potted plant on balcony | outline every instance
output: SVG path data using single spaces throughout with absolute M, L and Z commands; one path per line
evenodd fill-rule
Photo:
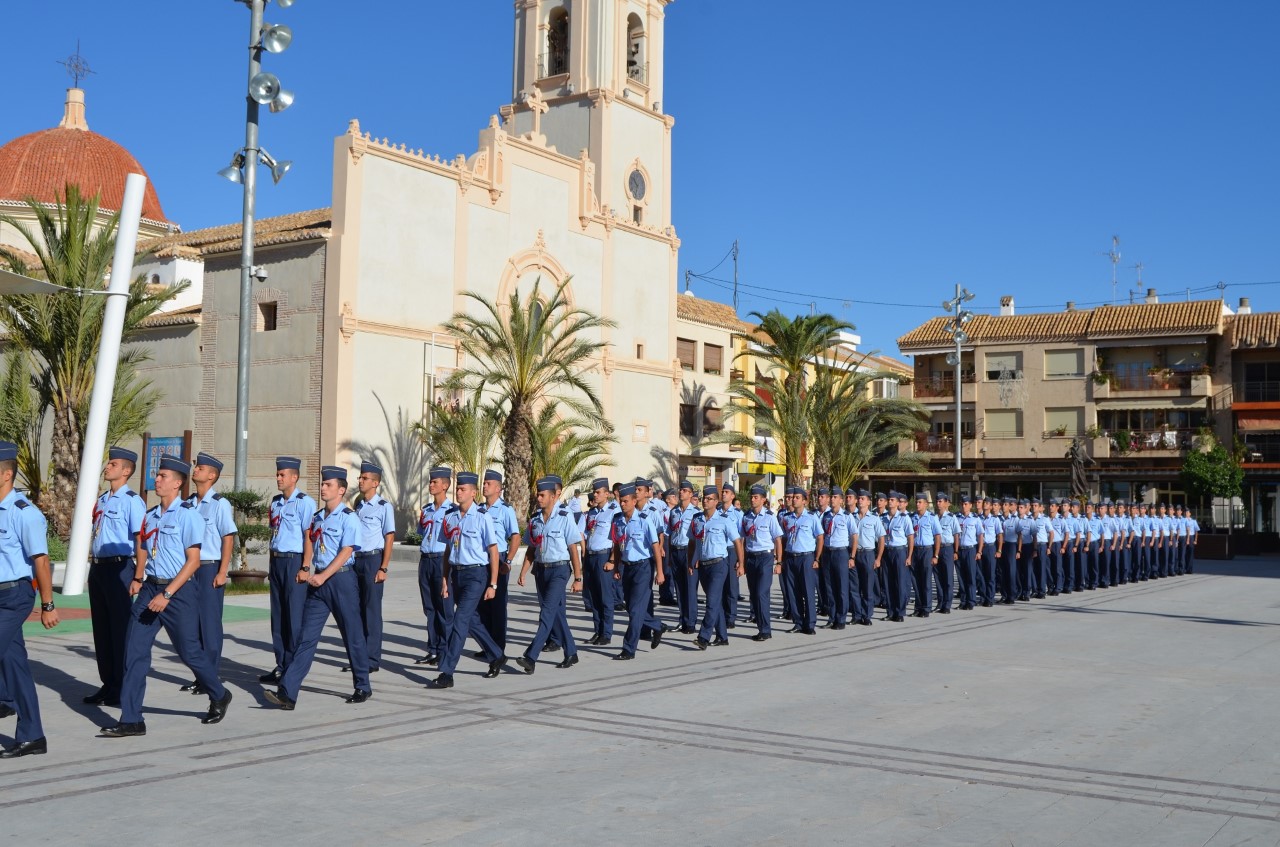
M 1057 437 L 1064 437 L 1067 433 L 1067 425 L 1060 425 L 1054 428 L 1053 433 Z
M 1094 383 L 1098 385 L 1106 385 L 1110 383 L 1113 376 L 1108 372 L 1100 370 L 1095 370 L 1090 375 Z
M 1086 428 L 1085 435 L 1087 438 L 1094 439 L 1105 436 L 1105 434 L 1098 425 L 1094 424 Z
M 1158 385 L 1161 389 L 1167 389 L 1171 387 L 1172 370 L 1170 368 L 1158 366 L 1151 366 L 1148 370 L 1148 374 Z

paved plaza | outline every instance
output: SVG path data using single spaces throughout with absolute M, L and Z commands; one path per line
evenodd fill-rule
M 12 842 L 98 844 L 281 844 L 635 845 L 1189 845 L 1280 844 L 1280 560 L 1269 557 L 1198 563 L 1197 574 L 1034 602 L 807 636 L 781 632 L 762 645 L 748 640 L 755 627 L 739 623 L 729 646 L 700 651 L 678 633 L 628 664 L 608 660 L 618 648 L 583 647 L 579 666 L 558 671 L 551 653 L 531 678 L 513 670 L 484 681 L 484 664 L 464 658 L 452 691 L 428 690 L 429 673 L 411 664 L 422 652 L 422 617 L 410 551 L 398 549 L 387 594 L 388 651 L 369 703 L 344 705 L 352 686 L 333 624 L 294 713 L 267 708 L 255 676 L 271 666 L 268 625 L 261 613 L 238 611 L 228 625 L 223 671 L 236 695 L 225 723 L 200 725 L 208 701 L 176 691 L 190 677 L 161 639 L 147 693 L 147 737 L 115 740 L 95 738 L 96 726 L 115 722 L 118 711 L 80 705 L 97 682 L 87 631 L 28 638 L 51 753 L 5 763 L 4 830 Z M 537 598 L 512 583 L 513 657 L 533 633 Z M 591 633 L 579 600 L 573 598 L 571 618 L 581 638 Z M 228 598 L 236 607 L 265 608 L 266 596 Z M 10 718 L 0 724 L 6 742 L 14 729 Z

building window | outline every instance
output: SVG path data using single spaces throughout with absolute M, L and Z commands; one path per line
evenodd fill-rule
M 1065 408 L 1045 408 L 1045 430 L 1047 434 L 1061 436 L 1074 436 L 1082 434 L 1084 429 L 1084 409 L 1080 407 L 1069 407 Z
M 723 419 L 723 410 L 715 407 L 704 407 L 702 417 L 702 430 L 704 435 L 708 435 L 724 430 Z
M 633 13 L 628 16 L 627 77 L 642 84 L 647 84 L 647 63 L 645 53 L 645 35 L 642 20 L 638 14 Z
M 895 399 L 899 397 L 899 382 L 894 379 L 883 378 L 872 381 L 872 397 L 877 400 L 888 399 Z
M 721 375 L 723 366 L 723 347 L 718 345 L 703 344 L 703 371 L 709 374 Z
M 1016 377 L 1021 370 L 1021 354 L 1017 352 L 1007 352 L 1005 353 L 986 353 L 986 363 L 985 372 L 987 381 L 999 381 L 1004 372 Z
M 698 437 L 697 423 L 698 425 L 697 407 L 692 404 L 680 404 L 679 411 L 679 417 L 680 435 L 685 438 L 692 440 Z
M 643 223 L 643 210 L 641 206 L 635 205 L 633 208 L 633 223 L 638 225 Z
M 1045 352 L 1045 362 L 1044 371 L 1046 378 L 1080 377 L 1084 376 L 1084 349 L 1076 348 L 1077 349 L 1049 350 Z
M 644 344 L 642 343 L 636 343 L 636 358 L 639 360 L 643 360 L 645 351 Z
M 259 304 L 259 321 L 258 330 L 264 332 L 275 331 L 277 328 L 277 302 L 265 302 Z
M 984 428 L 984 437 L 989 438 L 1019 438 L 1023 437 L 1022 414 L 1021 410 L 1011 409 L 988 409 L 986 413 Z
M 688 339 L 677 338 L 677 357 L 683 370 L 692 371 L 696 369 L 696 342 Z
M 570 24 L 568 12 L 563 6 L 552 10 L 549 19 L 549 28 L 547 38 L 547 53 L 542 69 L 542 77 L 554 76 L 569 73 L 570 47 Z

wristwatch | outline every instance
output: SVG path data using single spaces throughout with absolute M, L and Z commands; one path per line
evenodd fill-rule
M 488 587 L 493 590 L 496 590 L 498 586 L 496 583 L 490 583 Z
M 167 590 L 162 592 L 163 598 L 167 600 L 171 600 L 173 593 Z
M 55 605 L 52 601 L 50 602 L 41 604 L 41 610 L 44 612 L 51 612 L 55 610 Z
M 381 567 L 380 566 L 379 571 L 385 574 L 389 573 L 388 572 L 388 568 L 386 567 Z
M 132 582 L 140 584 L 142 584 L 146 581 L 144 579 L 135 577 L 136 578 L 133 578 Z
M 310 572 L 311 570 L 312 569 L 308 566 L 304 566 L 299 568 L 300 572 Z

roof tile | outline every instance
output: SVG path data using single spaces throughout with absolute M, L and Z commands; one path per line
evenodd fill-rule
M 726 329 L 742 334 L 750 334 L 756 329 L 755 325 L 740 320 L 732 306 L 688 295 L 677 295 L 677 319 L 694 322 Z

